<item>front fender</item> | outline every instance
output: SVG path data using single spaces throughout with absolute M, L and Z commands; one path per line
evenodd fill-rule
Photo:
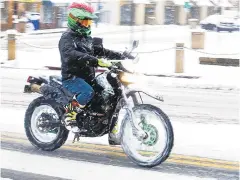
M 145 94 L 152 98 L 157 100 L 160 101 L 164 102 L 164 100 L 162 96 L 163 95 L 161 95 L 155 91 L 150 90 L 149 88 L 145 88 L 134 85 L 129 85 L 125 90 L 127 95 L 128 94 L 132 94 L 138 92 L 144 93 Z

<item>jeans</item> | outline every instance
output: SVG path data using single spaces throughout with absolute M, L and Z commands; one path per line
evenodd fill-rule
M 76 98 L 79 104 L 84 106 L 85 105 L 89 102 L 90 102 L 94 95 L 94 91 L 92 87 L 87 83 L 83 80 L 84 79 L 74 77 L 74 78 L 66 80 L 62 82 L 63 86 L 71 93 L 76 95 Z

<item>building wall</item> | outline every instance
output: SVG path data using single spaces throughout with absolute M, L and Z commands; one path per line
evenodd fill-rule
M 155 24 L 161 25 L 166 24 L 175 24 L 184 25 L 188 24 L 187 20 L 188 16 L 189 18 L 192 17 L 199 18 L 197 19 L 201 20 L 208 16 L 209 12 L 208 9 L 211 7 L 203 6 L 196 7 L 194 8 L 198 11 L 193 13 L 194 12 L 187 13 L 183 6 L 184 2 L 183 0 L 183 3 L 175 4 L 173 0 L 155 0 L 156 6 L 155 20 Z M 111 23 L 116 24 L 121 24 L 120 21 L 122 15 L 121 14 L 121 5 L 119 4 L 126 4 L 131 2 L 126 0 L 121 0 L 119 1 L 112 1 L 112 7 L 114 7 L 111 13 L 111 16 L 115 18 L 115 20 L 111 20 Z M 143 19 L 145 19 L 145 13 L 144 8 L 142 8 L 146 5 L 144 4 L 137 3 L 139 4 L 135 4 L 136 9 L 135 10 L 135 16 L 134 20 L 136 25 L 141 25 L 145 23 Z M 172 16 L 172 20 L 171 22 L 167 22 L 167 16 L 169 19 L 171 15 Z
M 113 10 L 109 11 L 111 12 L 110 17 L 111 15 L 110 19 L 110 22 L 111 24 L 120 25 L 120 1 L 112 1 L 110 2 L 109 3 L 109 8 Z
M 204 6 L 200 7 L 200 20 L 201 20 L 205 19 L 208 15 L 208 7 L 207 6 Z
M 179 19 L 178 23 L 179 21 L 179 25 L 186 25 L 187 23 L 187 13 L 185 9 L 184 10 L 184 6 L 179 6 L 179 11 L 178 18 L 179 16 L 178 20 Z
M 158 25 L 163 24 L 164 24 L 164 20 L 165 8 L 164 9 L 165 4 L 164 1 L 159 1 L 157 2 L 156 3 L 156 15 L 155 13 L 156 17 L 156 24 L 160 24 Z
M 136 4 L 135 7 L 135 25 L 144 25 L 145 23 L 145 4 Z

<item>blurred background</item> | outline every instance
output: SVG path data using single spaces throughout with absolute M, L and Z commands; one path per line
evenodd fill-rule
M 86 1 L 93 6 L 96 13 L 99 17 L 95 22 L 100 23 L 105 23 L 113 25 L 168 25 L 172 24 L 179 25 L 189 25 L 189 19 L 197 19 L 199 23 L 209 16 L 214 14 L 227 16 L 236 20 L 236 24 L 240 22 L 235 19 L 239 18 L 239 0 L 90 0 Z M 18 29 L 18 31 L 32 30 L 47 29 L 62 28 L 66 27 L 67 15 L 67 8 L 74 0 L 0 0 L 1 14 L 1 31 L 14 28 Z

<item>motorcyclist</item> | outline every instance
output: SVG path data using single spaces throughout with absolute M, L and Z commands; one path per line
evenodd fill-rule
M 85 107 L 88 102 L 90 102 L 94 95 L 94 91 L 92 87 L 90 82 L 94 79 L 95 75 L 95 68 L 99 66 L 102 67 L 110 67 L 112 64 L 108 61 L 104 60 L 98 57 L 105 57 L 111 59 L 125 59 L 126 57 L 120 53 L 116 52 L 103 48 L 98 38 L 95 39 L 91 37 L 91 27 L 92 19 L 96 18 L 93 12 L 93 8 L 87 4 L 83 3 L 74 3 L 69 6 L 68 17 L 68 30 L 63 33 L 59 42 L 59 49 L 61 57 L 61 65 L 62 83 L 65 88 L 72 93 L 76 95 L 73 100 L 73 101 L 66 105 L 66 109 L 68 118 L 67 121 L 75 121 L 77 113 L 83 108 Z

